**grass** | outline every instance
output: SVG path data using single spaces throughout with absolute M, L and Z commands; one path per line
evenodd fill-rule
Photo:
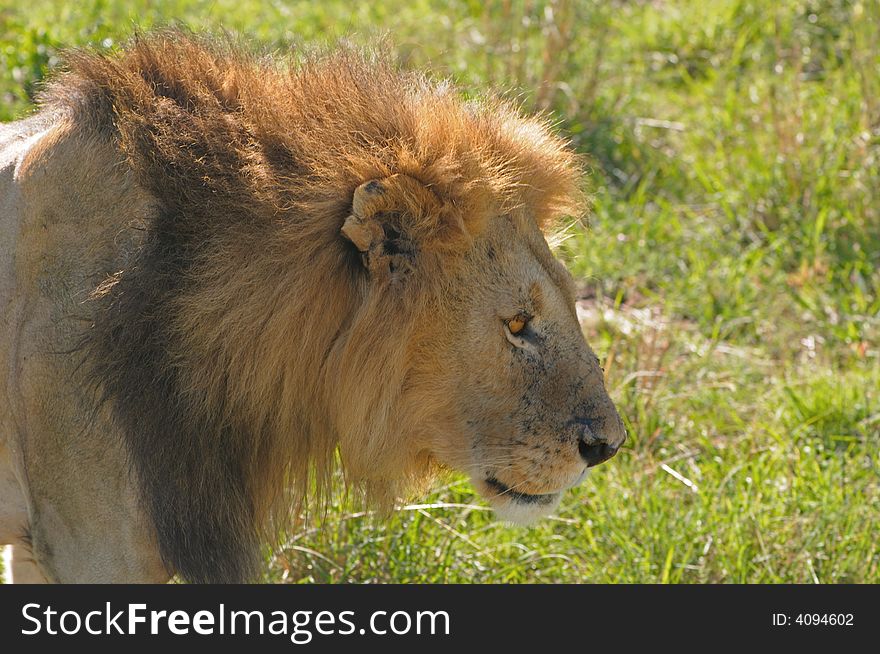
M 305 524 L 270 561 L 267 580 L 295 582 L 678 582 L 819 583 L 880 581 L 880 373 L 880 4 L 877 0 L 809 2 L 671 0 L 662 2 L 399 0 L 372 3 L 316 2 L 89 0 L 28 3 L 0 0 L 0 118 L 11 119 L 28 111 L 36 83 L 57 60 L 60 47 L 86 43 L 112 48 L 133 28 L 178 20 L 195 27 L 224 27 L 272 49 L 339 40 L 369 41 L 384 34 L 400 63 L 454 78 L 469 94 L 491 90 L 517 97 L 528 110 L 547 110 L 591 161 L 594 204 L 590 230 L 573 229 L 559 251 L 583 287 L 580 308 L 587 337 L 605 362 L 608 384 L 632 435 L 618 458 L 594 471 L 581 488 L 569 494 L 556 516 L 528 530 L 497 524 L 461 478 L 452 475 L 442 488 L 380 522 L 341 497 L 321 524 Z

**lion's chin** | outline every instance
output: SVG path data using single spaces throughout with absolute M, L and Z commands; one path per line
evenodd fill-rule
M 562 496 L 562 492 L 543 494 L 528 494 L 516 491 L 506 486 L 494 478 L 484 480 L 474 480 L 474 485 L 480 493 L 489 503 L 500 520 L 520 525 L 529 525 L 550 514 L 558 507 Z
M 562 492 L 538 496 L 528 496 L 540 499 L 540 501 L 530 502 L 524 502 L 518 498 L 507 499 L 496 496 L 488 499 L 498 519 L 518 525 L 528 526 L 553 513 L 561 501 Z

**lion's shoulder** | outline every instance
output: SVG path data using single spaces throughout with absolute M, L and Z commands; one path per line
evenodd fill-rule
M 0 136 L 0 222 L 2 226 L 2 258 L 6 293 L 29 297 L 35 302 L 42 297 L 47 301 L 68 303 L 88 295 L 103 276 L 120 269 L 141 233 L 136 228 L 151 215 L 153 204 L 151 197 L 141 189 L 122 163 L 122 156 L 111 142 L 77 126 L 66 116 L 46 112 L 1 127 Z

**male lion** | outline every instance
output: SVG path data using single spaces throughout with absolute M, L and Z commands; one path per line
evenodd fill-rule
M 542 233 L 558 216 L 578 211 L 580 170 L 567 145 L 540 121 L 523 117 L 503 102 L 465 103 L 451 88 L 346 51 L 286 67 L 192 35 L 160 31 L 115 54 L 72 53 L 66 71 L 47 87 L 37 115 L 0 129 L 0 295 L 3 304 L 0 361 L 7 378 L 0 404 L 0 543 L 12 544 L 14 576 L 63 582 L 164 581 L 175 573 L 194 583 L 254 580 L 261 567 L 261 544 L 276 535 L 293 508 L 326 495 L 337 455 L 347 480 L 384 508 L 442 466 L 467 472 L 480 492 L 505 520 L 528 522 L 555 509 L 564 490 L 580 482 L 587 468 L 612 457 L 626 437 L 623 425 L 604 388 L 602 371 L 578 328 L 571 277 L 552 255 Z

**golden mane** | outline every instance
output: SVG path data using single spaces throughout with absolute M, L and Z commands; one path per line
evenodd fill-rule
M 339 235 L 357 187 L 366 181 L 402 173 L 430 189 L 447 209 L 443 224 L 410 224 L 408 229 L 425 231 L 430 266 L 454 266 L 460 257 L 453 243 L 470 242 L 488 227 L 489 219 L 518 207 L 541 227 L 580 210 L 582 174 L 575 156 L 542 120 L 523 118 L 511 105 L 498 101 L 464 102 L 451 86 L 398 70 L 379 58 L 342 50 L 296 63 L 256 57 L 229 44 L 174 31 L 138 38 L 117 54 L 74 52 L 67 57 L 68 70 L 48 86 L 42 102 L 47 110 L 67 115 L 76 127 L 113 141 L 141 186 L 157 200 L 141 246 L 92 296 L 90 326 L 84 335 L 85 371 L 118 420 L 166 564 L 191 581 L 233 581 L 251 578 L 257 569 L 261 535 L 281 526 L 292 502 L 326 490 L 338 447 L 347 476 L 382 505 L 425 477 L 431 466 L 416 437 L 426 404 L 407 400 L 406 385 L 430 366 L 408 347 L 441 293 L 388 293 L 367 283 L 356 250 Z M 431 285 L 430 272 L 418 283 Z

